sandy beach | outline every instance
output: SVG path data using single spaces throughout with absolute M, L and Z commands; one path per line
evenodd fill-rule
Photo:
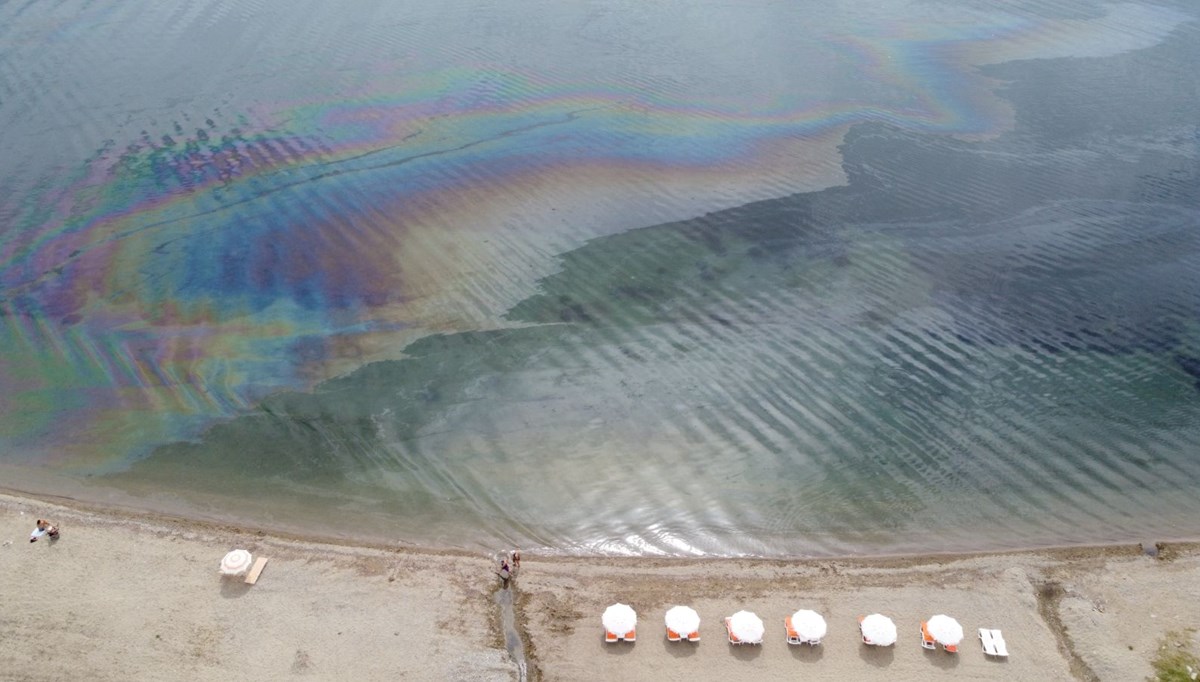
M 351 546 L 168 518 L 94 509 L 0 495 L 0 563 L 7 578 L 0 587 L 0 680 L 222 679 L 499 680 L 708 680 L 797 678 L 820 680 L 1140 680 L 1152 676 L 1151 662 L 1168 637 L 1179 651 L 1200 651 L 1195 632 L 1200 625 L 1200 547 L 1188 544 L 1166 545 L 1152 558 L 1136 546 L 1050 550 L 982 555 L 793 561 L 578 558 L 546 557 L 528 549 L 510 593 L 500 592 L 492 558 L 399 546 Z M 957 655 L 920 648 L 919 621 L 943 611 L 960 620 L 968 635 Z M 782 618 L 801 607 L 824 613 L 830 632 L 818 648 L 787 645 Z M 616 600 L 630 604 L 640 613 L 637 643 L 604 644 L 600 612 Z M 217 570 L 222 555 L 236 546 L 271 559 L 256 586 L 220 577 Z M 768 626 L 762 646 L 734 647 L 727 642 L 721 618 L 741 609 L 754 610 Z M 676 602 L 691 605 L 702 617 L 700 643 L 667 643 L 662 614 Z M 857 633 L 857 617 L 872 612 L 888 614 L 899 627 L 899 642 L 891 648 L 864 647 Z M 1011 655 L 1006 661 L 985 658 L 974 635 L 979 627 L 1002 628 Z M 499 597 L 515 598 L 514 626 L 525 665 L 510 656 Z M 63 528 L 60 540 L 27 541 L 35 521 L 47 517 Z

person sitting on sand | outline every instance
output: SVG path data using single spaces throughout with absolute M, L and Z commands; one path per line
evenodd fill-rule
M 511 571 L 509 565 L 506 560 L 502 560 L 501 563 L 500 570 L 498 573 L 504 586 L 507 587 L 509 581 L 511 576 Z
M 57 528 L 47 520 L 37 519 L 35 530 L 31 533 L 30 542 L 36 542 L 38 538 L 44 535 L 48 535 L 52 540 L 56 540 L 60 534 Z

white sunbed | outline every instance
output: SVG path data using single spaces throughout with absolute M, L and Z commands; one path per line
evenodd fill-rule
M 255 585 L 269 559 L 267 557 L 259 556 L 256 560 L 244 581 L 246 584 Z
M 979 635 L 985 655 L 1001 657 L 1007 657 L 1008 654 L 1005 641 L 1000 629 L 993 629 L 979 628 Z

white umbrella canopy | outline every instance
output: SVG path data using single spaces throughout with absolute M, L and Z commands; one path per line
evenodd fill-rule
M 700 618 L 698 613 L 692 608 L 685 606 L 674 606 L 665 613 L 665 623 L 666 627 L 674 632 L 685 636 L 698 631 L 700 624 Z
M 943 614 L 938 614 L 929 618 L 926 624 L 926 628 L 930 635 L 938 642 L 944 645 L 957 646 L 963 640 L 964 634 L 962 626 L 953 618 Z
M 608 607 L 602 615 L 602 622 L 607 631 L 617 634 L 622 635 L 635 629 L 637 617 L 635 611 L 628 605 L 620 603 L 616 603 Z
M 867 616 L 861 621 L 860 626 L 863 637 L 871 644 L 877 646 L 892 646 L 897 640 L 897 628 L 891 619 L 881 614 L 872 614 Z
M 794 613 L 791 618 L 792 626 L 801 639 L 806 641 L 823 639 L 827 632 L 827 625 L 825 619 L 819 614 L 811 610 L 803 609 Z
M 730 617 L 729 626 L 732 633 L 737 639 L 747 643 L 761 643 L 765 628 L 762 620 L 754 613 L 742 610 Z
M 220 574 L 233 576 L 243 574 L 250 568 L 252 561 L 252 556 L 249 551 L 242 549 L 236 549 L 226 554 L 222 560 L 220 566 Z

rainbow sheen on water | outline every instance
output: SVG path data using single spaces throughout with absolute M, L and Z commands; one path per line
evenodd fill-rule
M 14 485 L 339 533 L 352 524 L 420 542 L 466 546 L 511 540 L 574 551 L 783 554 L 978 548 L 1194 535 L 1196 418 L 1197 330 L 1194 92 L 1177 84 L 1196 64 L 1194 9 L 1185 4 L 1065 2 L 990 4 L 879 2 L 603 7 L 432 3 L 412 8 L 360 1 L 334 11 L 315 3 L 201 3 L 179 11 L 150 4 L 0 7 L 0 40 L 15 67 L 0 84 L 31 96 L 0 99 L 5 134 L 0 199 L 0 457 Z M 991 537 L 980 537 L 964 517 L 1004 518 Z

